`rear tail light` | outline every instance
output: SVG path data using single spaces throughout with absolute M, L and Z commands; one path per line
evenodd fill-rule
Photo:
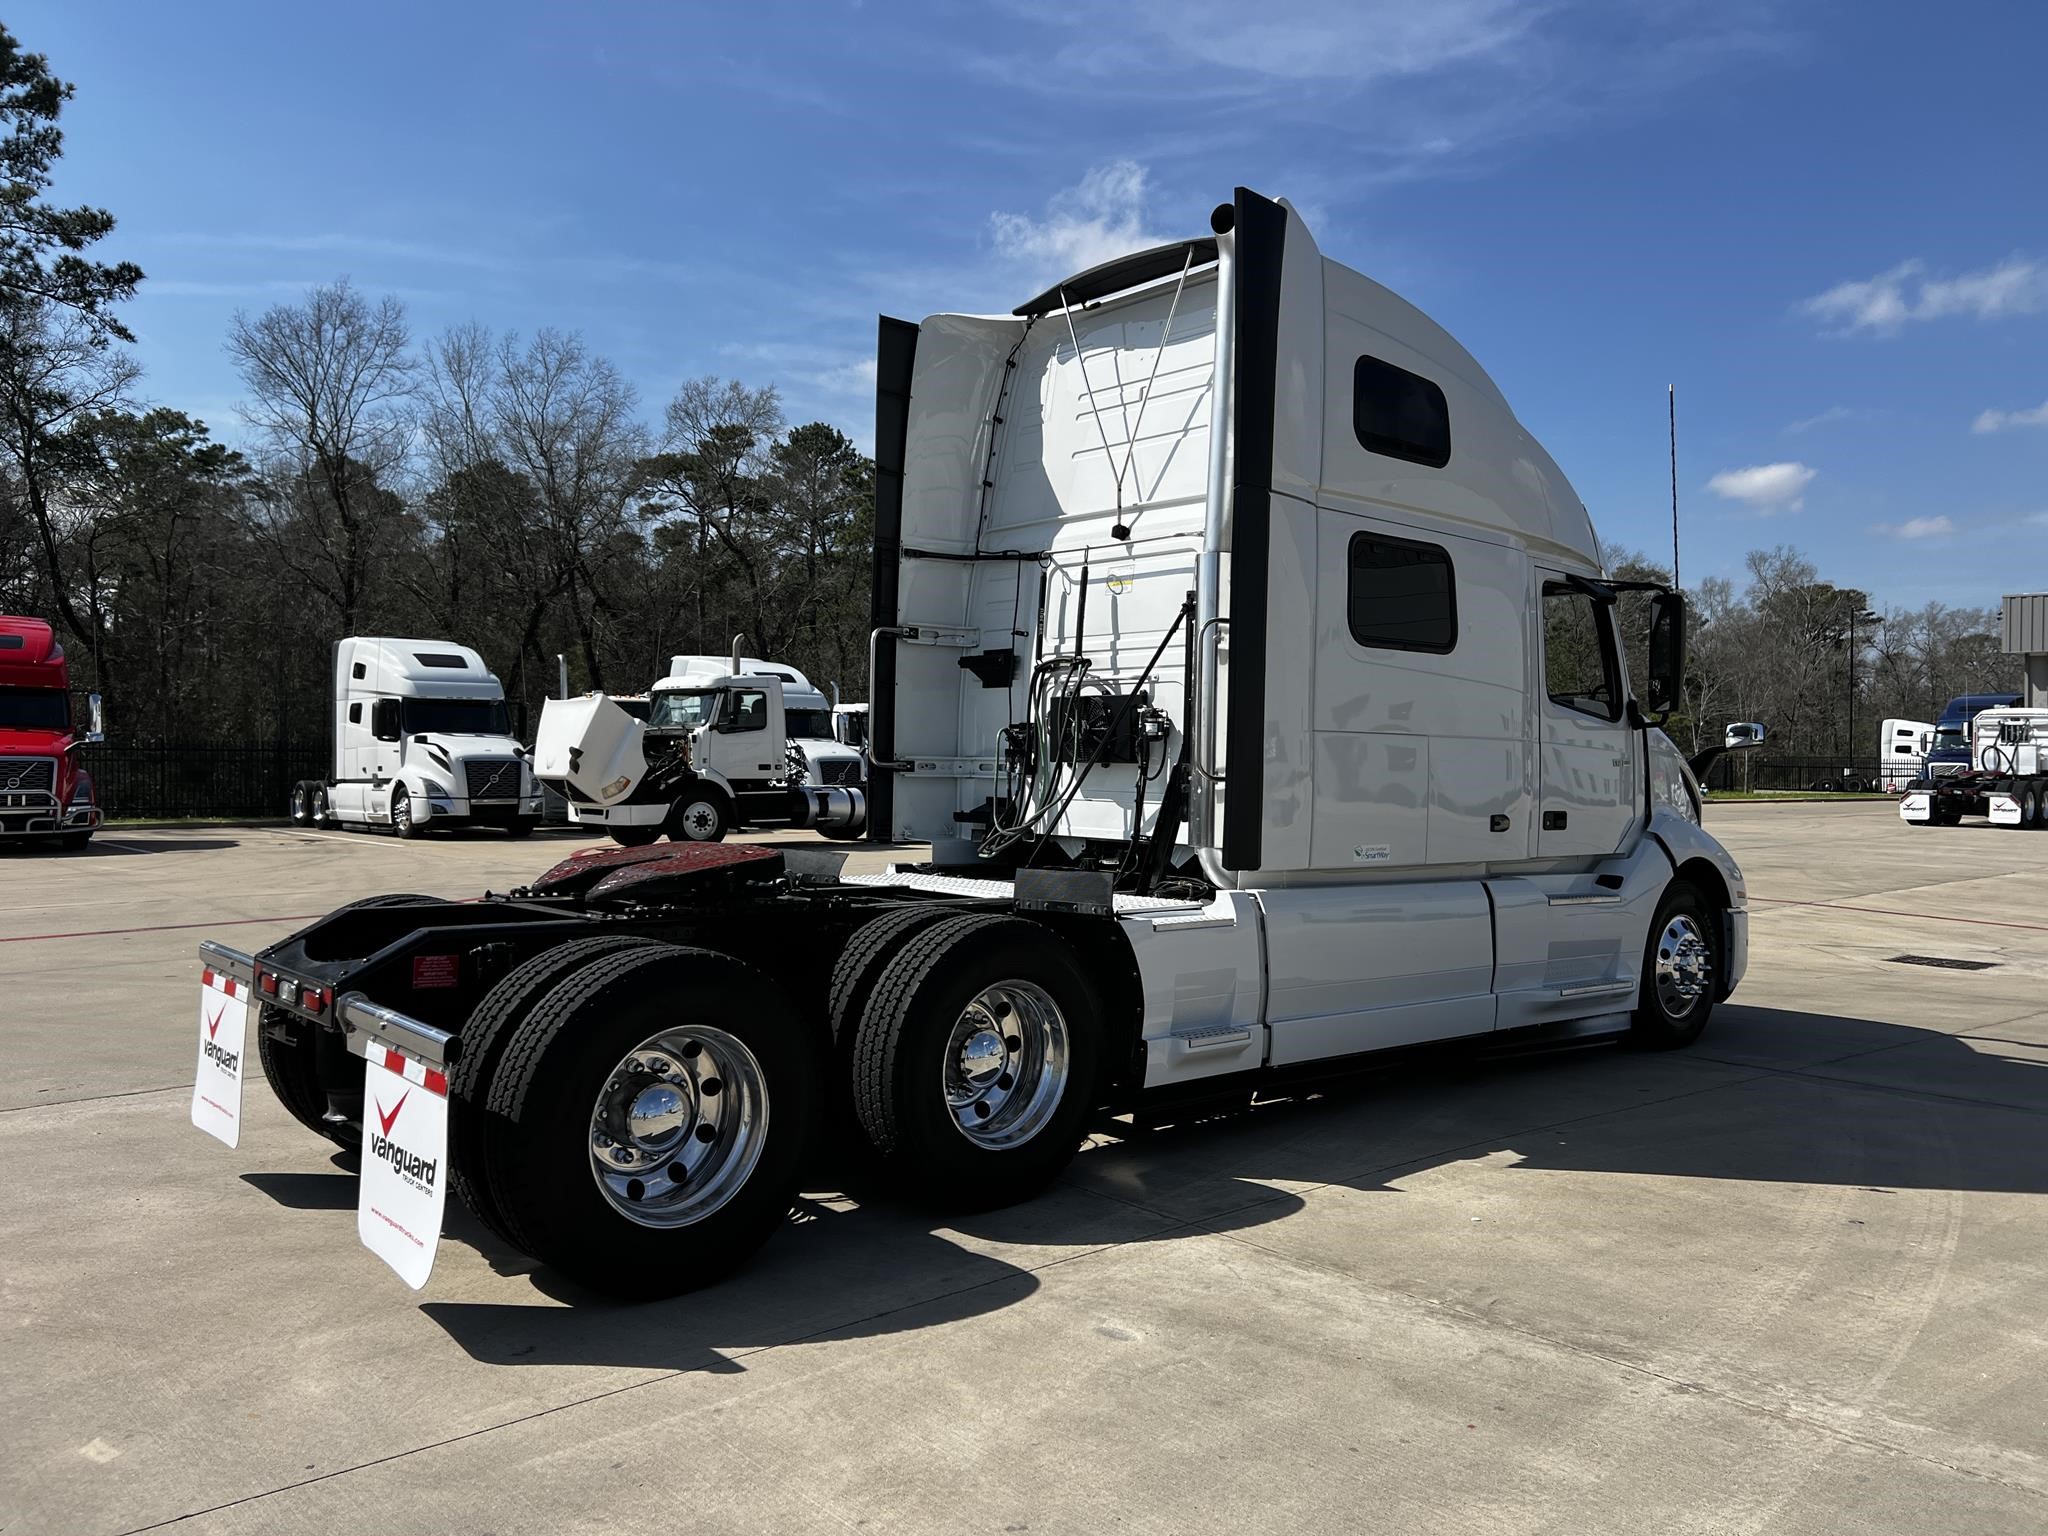
M 329 996 L 325 988 L 308 985 L 301 989 L 300 998 L 300 1005 L 308 1011 L 315 1013 L 323 1012 L 328 1004 Z
M 279 988 L 279 979 L 276 974 L 265 972 L 260 975 L 259 987 L 263 993 L 274 996 L 278 994 Z

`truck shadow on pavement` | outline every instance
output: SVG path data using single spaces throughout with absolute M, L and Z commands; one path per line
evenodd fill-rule
M 1864 1019 L 1724 1005 L 1707 1037 L 1691 1052 L 1647 1055 L 1607 1046 L 1516 1058 L 1455 1058 L 1385 1070 L 1293 1099 L 1186 1110 L 1173 1118 L 1107 1122 L 1056 1188 L 1026 1205 L 947 1221 L 887 1201 L 809 1196 L 786 1229 L 729 1282 L 669 1301 L 622 1307 L 568 1285 L 503 1247 L 451 1203 L 447 1237 L 474 1245 L 502 1275 L 525 1275 L 539 1296 L 517 1301 L 427 1301 L 421 1309 L 476 1361 L 732 1372 L 749 1354 L 778 1345 L 892 1335 L 984 1317 L 1032 1296 L 1045 1269 L 1130 1244 L 1229 1238 L 1301 1213 L 1311 1194 L 1402 1194 L 1405 1182 L 1463 1162 L 1526 1171 L 1842 1186 L 1872 1194 L 1925 1190 L 2048 1193 L 2048 1045 L 2002 1036 L 1995 1025 L 1973 1038 Z M 281 1200 L 353 1204 L 353 1181 L 341 1175 L 247 1176 Z

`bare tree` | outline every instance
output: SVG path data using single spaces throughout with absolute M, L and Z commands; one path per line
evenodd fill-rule
M 500 340 L 490 395 L 491 430 L 503 462 L 533 488 L 552 546 L 553 560 L 592 687 L 604 685 L 599 632 L 608 612 L 605 567 L 622 552 L 644 548 L 630 521 L 629 510 L 648 448 L 647 434 L 634 415 L 637 396 L 608 360 L 590 355 L 576 335 L 543 329 L 524 349 L 510 333 Z
M 312 289 L 301 304 L 276 306 L 254 319 L 238 312 L 226 343 L 250 394 L 242 416 L 272 449 L 273 491 L 260 527 L 279 563 L 334 606 L 343 634 L 352 630 L 361 611 L 366 575 L 389 531 L 379 526 L 390 507 L 380 494 L 400 469 L 410 446 L 412 363 L 403 305 L 392 296 L 371 304 L 346 281 Z
M 32 526 L 48 584 L 48 596 L 68 630 L 87 641 L 100 687 L 113 693 L 105 662 L 109 596 L 102 571 L 102 525 L 94 504 L 67 496 L 67 478 L 90 458 L 89 427 L 94 416 L 122 406 L 141 370 L 126 354 L 106 347 L 95 324 L 79 312 L 43 301 L 12 298 L 0 304 L 0 493 L 13 515 Z
M 708 639 L 706 602 L 714 540 L 738 567 L 749 594 L 750 630 L 757 645 L 773 646 L 767 627 L 765 551 L 755 528 L 765 508 L 760 484 L 770 468 L 769 450 L 784 426 L 779 397 L 774 387 L 750 388 L 738 381 L 707 376 L 685 382 L 666 408 L 661 453 L 645 467 L 651 488 L 668 514 L 690 524 L 694 531 L 696 651 L 704 653 Z

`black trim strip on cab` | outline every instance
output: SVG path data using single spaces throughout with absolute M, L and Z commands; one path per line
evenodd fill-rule
M 897 625 L 902 527 L 903 487 L 912 378 L 919 328 L 916 324 L 884 316 L 878 322 L 873 552 L 870 629 Z M 874 647 L 874 674 L 868 679 L 870 773 L 866 789 L 868 841 L 888 841 L 892 835 L 894 770 L 879 764 L 876 743 L 895 741 L 895 647 L 886 641 Z
M 1254 870 L 1261 868 L 1264 807 L 1265 684 L 1272 480 L 1280 308 L 1287 213 L 1278 204 L 1241 187 L 1235 192 L 1235 396 L 1233 404 L 1231 563 L 1228 636 L 1230 657 L 1221 861 L 1228 870 Z

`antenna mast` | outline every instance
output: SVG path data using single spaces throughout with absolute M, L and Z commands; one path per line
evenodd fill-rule
M 1675 384 L 1668 386 L 1673 558 L 1673 589 L 1682 591 L 1679 574 L 1678 484 L 1676 458 L 1675 411 Z

